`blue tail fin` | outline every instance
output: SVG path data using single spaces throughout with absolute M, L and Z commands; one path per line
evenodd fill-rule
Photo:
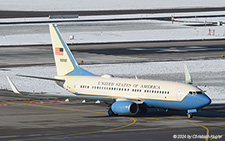
M 96 75 L 81 68 L 76 61 L 73 56 L 69 48 L 65 42 L 64 41 L 60 32 L 55 24 L 49 24 L 49 27 L 51 36 L 53 51 L 56 66 L 57 70 L 57 76 L 96 76 Z

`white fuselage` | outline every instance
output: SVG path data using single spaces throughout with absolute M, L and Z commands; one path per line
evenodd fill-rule
M 201 92 L 201 90 L 191 85 L 187 84 L 172 82 L 168 81 L 148 80 L 135 79 L 117 78 L 111 77 L 113 78 L 108 78 L 92 76 L 67 76 L 66 75 L 65 80 L 64 88 L 70 91 L 75 94 L 86 95 L 99 96 L 116 98 L 135 99 L 140 100 L 144 99 L 147 100 L 152 100 L 175 101 L 181 101 L 188 95 L 190 91 L 195 92 Z

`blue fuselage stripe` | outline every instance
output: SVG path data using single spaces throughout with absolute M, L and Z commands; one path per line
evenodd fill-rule
M 152 107 L 160 108 L 171 109 L 183 110 L 192 109 L 199 109 L 210 104 L 211 103 L 211 99 L 206 95 L 204 94 L 192 95 L 188 94 L 183 100 L 184 101 L 170 101 L 154 100 L 144 100 L 144 102 L 147 106 Z
M 149 100 L 143 99 L 144 103 L 149 107 L 159 108 L 172 109 L 182 110 L 195 109 L 199 109 L 210 104 L 211 103 L 211 99 L 206 95 L 204 94 L 192 95 L 188 94 L 183 100 L 184 101 L 173 101 L 155 100 Z M 81 96 L 85 96 L 90 97 L 89 95 L 78 95 Z

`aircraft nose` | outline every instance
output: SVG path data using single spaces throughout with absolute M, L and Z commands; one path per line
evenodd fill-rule
M 210 104 L 211 103 L 211 99 L 205 94 L 199 94 L 198 96 L 200 103 L 201 101 L 202 106 L 206 106 Z

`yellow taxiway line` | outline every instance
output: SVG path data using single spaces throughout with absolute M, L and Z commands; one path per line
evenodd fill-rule
M 155 118 L 144 118 L 147 119 L 160 120 L 166 121 L 170 121 L 183 123 L 190 124 L 201 127 L 205 129 L 206 129 L 206 141 L 208 141 L 209 134 L 209 130 L 206 126 L 199 124 L 191 122 L 180 121 L 168 119 L 161 118 L 157 118 L 153 117 Z
M 55 136 L 41 137 L 25 139 L 16 139 L 11 141 L 19 141 L 34 140 L 38 140 L 43 139 L 52 138 L 67 137 L 72 136 L 85 135 L 97 133 L 110 131 L 117 130 L 121 129 L 126 128 L 135 124 L 137 120 L 136 118 L 130 117 L 125 117 L 131 120 L 133 122 L 126 125 L 121 126 L 107 129 L 95 131 L 86 132 L 70 134 L 61 136 Z M 23 103 L 7 102 L 5 103 L 11 104 L 20 105 L 36 107 L 52 109 L 65 110 L 70 111 L 74 111 L 90 113 L 102 114 L 107 115 L 107 113 L 103 112 L 92 111 L 86 110 L 75 109 L 65 108 L 49 106 L 39 105 L 29 104 Z

